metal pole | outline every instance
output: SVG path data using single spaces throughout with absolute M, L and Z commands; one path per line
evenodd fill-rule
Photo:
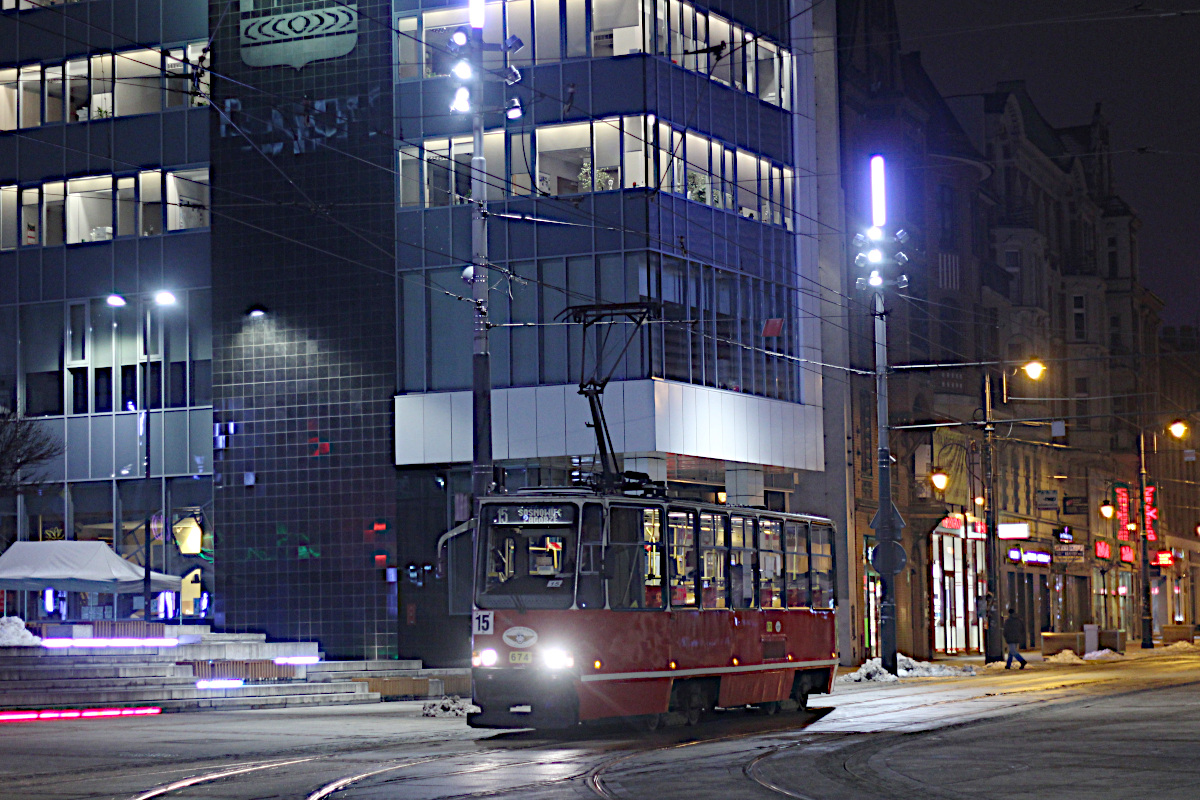
M 896 541 L 898 537 L 894 525 L 893 505 L 890 475 L 890 457 L 888 419 L 886 318 L 883 291 L 877 291 L 874 296 L 877 414 L 878 439 L 879 523 L 876 529 L 877 546 Z M 880 571 L 882 590 L 880 614 L 881 665 L 891 674 L 898 673 L 896 602 L 895 586 L 897 574 L 885 569 Z
M 145 446 L 144 463 L 144 477 L 148 485 L 151 478 L 150 448 L 151 444 L 151 430 L 149 390 L 150 356 L 149 344 L 150 326 L 150 307 L 147 302 L 143 311 L 142 325 L 143 329 L 142 344 L 145 357 L 142 379 L 142 414 L 144 422 L 144 442 Z M 151 611 L 151 523 L 149 510 L 143 527 L 144 549 L 143 592 L 143 620 L 149 623 Z
M 486 163 L 484 152 L 484 127 L 483 28 L 472 28 L 469 56 L 472 73 L 471 99 L 472 105 L 473 154 L 471 164 L 472 233 L 472 298 L 474 306 L 474 326 L 472 372 L 473 404 L 473 439 L 472 492 L 476 503 L 490 492 L 493 480 L 491 405 L 491 381 L 489 342 L 487 263 L 488 259 L 486 187 L 485 179 Z
M 1146 514 L 1146 503 L 1147 475 L 1145 453 L 1145 441 L 1144 430 L 1139 430 L 1139 477 L 1141 518 L 1141 560 L 1140 569 L 1142 610 L 1141 619 L 1142 649 L 1150 649 L 1154 648 L 1149 565 L 1148 529 Z
M 1000 661 L 1002 657 L 1002 637 L 999 607 L 1000 590 L 997 518 L 995 503 L 994 425 L 992 402 L 992 387 L 990 373 L 985 373 L 983 390 L 984 398 L 984 439 L 983 450 L 986 545 L 985 559 L 986 573 L 986 604 L 987 626 L 984 647 L 985 664 Z

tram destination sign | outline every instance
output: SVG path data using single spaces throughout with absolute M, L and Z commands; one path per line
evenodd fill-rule
M 574 506 L 568 505 L 532 505 L 528 506 L 498 506 L 496 510 L 496 524 L 531 525 L 560 525 L 572 523 L 574 519 Z

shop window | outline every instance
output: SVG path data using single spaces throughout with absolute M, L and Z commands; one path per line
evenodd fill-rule
M 668 516 L 669 552 L 668 558 L 670 595 L 672 607 L 693 607 L 697 605 L 696 592 L 696 574 L 697 556 L 695 534 L 695 512 L 669 511 Z
M 196 169 L 166 173 L 166 194 L 168 231 L 209 227 L 209 168 Z
M 67 182 L 67 193 L 65 209 L 66 221 L 66 242 L 72 243 L 106 241 L 113 238 L 113 194 L 112 177 L 104 177 L 75 179 Z

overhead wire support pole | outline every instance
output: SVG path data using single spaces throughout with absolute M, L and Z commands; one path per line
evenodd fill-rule
M 472 263 L 471 280 L 474 315 L 472 367 L 473 412 L 472 419 L 472 493 L 475 504 L 491 492 L 493 481 L 491 398 L 491 382 L 488 307 L 488 262 L 486 160 L 484 154 L 484 90 L 482 1 L 472 0 L 469 57 L 471 72 L 471 87 L 473 147 L 471 165 L 472 233 Z
M 1148 480 L 1145 451 L 1145 429 L 1139 428 L 1138 444 L 1139 460 L 1139 499 L 1141 512 L 1140 549 L 1141 562 L 1139 572 L 1141 587 L 1141 648 L 1146 649 L 1154 649 L 1152 605 L 1149 565 L 1149 549 L 1148 538 L 1149 530 L 1146 498 Z
M 886 316 L 883 289 L 874 293 L 874 337 L 875 341 L 878 438 L 878 467 L 879 505 L 876 530 L 877 546 L 893 549 L 891 544 L 899 539 L 894 523 L 890 470 L 891 460 L 888 421 L 887 355 Z M 888 673 L 898 674 L 896 602 L 896 573 L 882 569 L 881 576 L 883 587 L 880 613 L 881 664 Z
M 985 372 L 983 388 L 984 420 L 983 452 L 985 527 L 986 542 L 985 553 L 986 584 L 985 593 L 986 626 L 984 648 L 984 664 L 1001 661 L 1003 646 L 999 607 L 1000 589 L 997 514 L 995 499 L 995 422 L 994 418 L 991 374 Z

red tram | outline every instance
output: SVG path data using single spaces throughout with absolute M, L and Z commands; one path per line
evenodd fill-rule
M 476 540 L 472 654 L 474 703 L 482 710 L 468 718 L 472 727 L 563 727 L 606 718 L 635 718 L 652 728 L 671 710 L 694 724 L 709 708 L 759 705 L 772 712 L 790 699 L 803 708 L 810 694 L 830 692 L 835 668 L 833 526 L 825 518 L 695 502 L 605 495 L 582 489 L 528 490 L 482 501 Z

